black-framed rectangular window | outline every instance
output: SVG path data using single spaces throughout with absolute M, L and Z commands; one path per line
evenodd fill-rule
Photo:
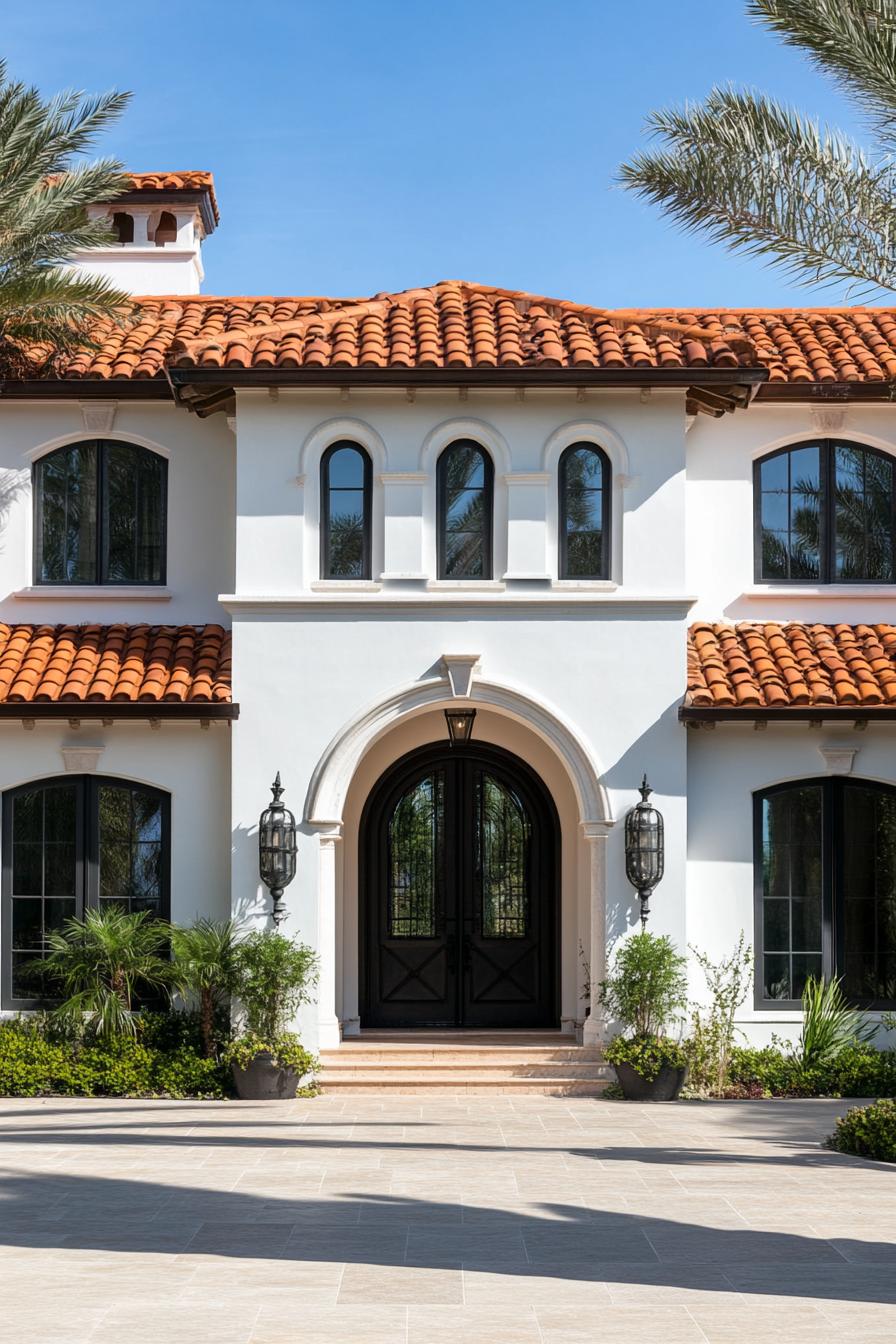
M 118 440 L 92 440 L 66 445 L 38 459 L 33 468 L 34 519 L 34 584 L 160 585 L 166 581 L 167 462 L 164 457 L 141 446 Z
M 896 457 L 858 443 L 827 438 L 788 446 L 759 459 L 754 465 L 755 573 L 756 582 L 806 584 L 860 583 L 889 584 L 896 581 Z
M 896 1005 L 896 789 L 870 781 L 833 777 L 786 784 L 762 791 L 754 796 L 754 832 L 757 966 L 756 1005 L 762 1007 L 798 1008 L 807 978 L 841 976 L 845 995 L 857 1006 L 888 1009 Z
M 84 775 L 36 781 L 4 793 L 2 811 L 2 1004 L 5 1009 L 39 1008 L 44 1000 L 38 964 L 45 954 L 47 932 L 60 928 L 68 917 L 81 916 L 85 909 L 116 903 L 130 910 L 148 909 L 163 919 L 170 915 L 170 796 L 162 791 L 116 778 Z

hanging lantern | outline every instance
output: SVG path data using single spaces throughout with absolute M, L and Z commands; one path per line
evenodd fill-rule
M 664 826 L 662 814 L 648 801 L 652 791 L 645 774 L 640 787 L 641 801 L 628 812 L 625 821 L 625 845 L 626 877 L 638 892 L 641 904 L 641 924 L 645 927 L 649 913 L 649 897 L 662 878 L 664 871 Z
M 447 723 L 450 742 L 452 746 L 467 744 L 471 738 L 474 720 L 476 715 L 476 709 L 452 709 L 444 710 Z
M 286 913 L 282 900 L 283 892 L 296 875 L 296 828 L 294 815 L 281 802 L 282 789 L 279 770 L 272 786 L 273 801 L 260 816 L 259 823 L 259 869 L 262 882 L 269 888 L 273 901 L 272 915 L 275 925 L 279 925 L 285 917 Z

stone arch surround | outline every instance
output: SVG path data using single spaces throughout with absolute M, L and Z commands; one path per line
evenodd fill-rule
M 456 701 L 446 674 L 404 687 L 351 720 L 329 745 L 312 776 L 304 807 L 304 823 L 318 834 L 318 893 L 321 966 L 319 989 L 319 1038 L 322 1049 L 337 1046 L 342 1036 L 359 1032 L 357 870 L 360 814 L 369 791 L 386 768 L 413 747 L 445 738 L 444 708 Z M 520 689 L 474 677 L 463 702 L 477 708 L 476 736 L 523 756 L 540 773 L 556 804 L 561 824 L 561 1026 L 571 1033 L 582 1023 L 585 996 L 603 976 L 605 963 L 606 840 L 614 821 L 597 764 L 580 734 L 558 714 Z M 600 1021 L 596 1013 L 584 1021 L 584 1040 L 593 1044 L 600 1036 Z M 586 949 L 592 984 L 584 985 L 579 945 Z

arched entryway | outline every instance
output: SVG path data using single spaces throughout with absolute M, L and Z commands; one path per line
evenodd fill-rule
M 523 760 L 506 750 L 480 743 L 451 747 L 440 741 L 412 750 L 389 768 L 374 785 L 362 814 L 359 850 L 361 1026 L 523 1028 L 556 1026 L 559 1020 L 557 958 L 560 893 L 558 818 L 551 796 L 536 773 Z

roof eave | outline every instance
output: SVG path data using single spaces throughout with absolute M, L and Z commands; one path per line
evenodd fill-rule
M 679 708 L 678 715 L 680 722 L 693 725 L 703 723 L 734 722 L 835 722 L 896 721 L 896 705 L 800 705 L 767 707 L 755 705 L 745 706 L 699 706 L 684 704 Z
M 0 702 L 0 720 L 25 720 L 40 719 L 63 720 L 120 720 L 124 721 L 149 720 L 185 721 L 216 720 L 232 721 L 239 718 L 240 707 L 238 703 L 210 703 L 198 701 L 181 702 L 129 701 L 88 701 L 67 700 L 63 701 Z

